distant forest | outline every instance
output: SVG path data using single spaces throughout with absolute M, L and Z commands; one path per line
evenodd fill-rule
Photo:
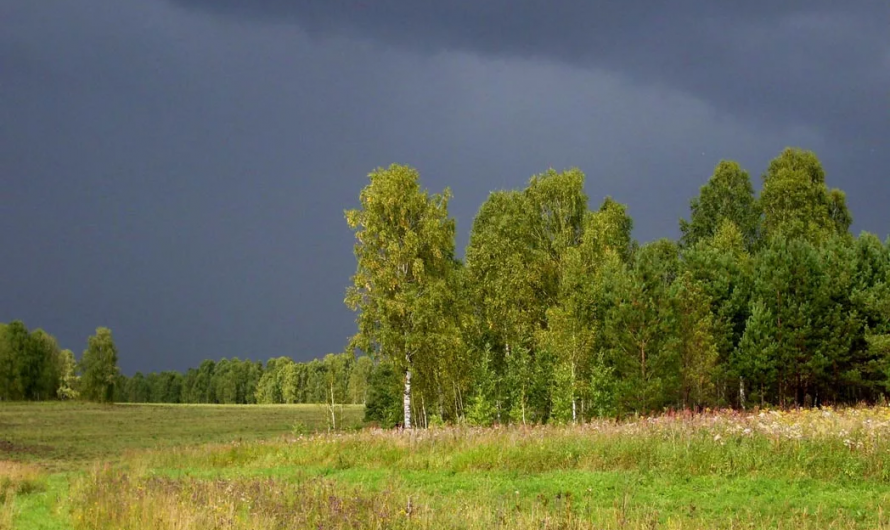
M 449 190 L 433 195 L 422 188 L 415 168 L 396 165 L 374 171 L 360 195 L 360 207 L 345 214 L 355 234 L 356 271 L 344 302 L 357 313 L 357 332 L 343 353 L 302 364 L 282 357 L 263 363 L 236 360 L 207 361 L 183 374 L 172 372 L 126 377 L 104 371 L 97 391 L 93 342 L 79 363 L 41 330 L 29 333 L 20 322 L 0 327 L 0 399 L 86 398 L 125 401 L 248 403 L 366 403 L 367 418 L 385 425 L 423 426 L 442 421 L 473 423 L 572 423 L 589 419 L 708 407 L 808 406 L 884 401 L 890 380 L 890 244 L 869 233 L 850 235 L 852 219 L 843 191 L 829 188 L 819 159 L 812 152 L 788 147 L 763 172 L 760 193 L 756 193 L 749 174 L 735 162 L 721 161 L 690 205 L 688 219 L 680 219 L 680 240 L 663 239 L 641 245 L 632 238 L 633 222 L 626 206 L 608 198 L 590 212 L 581 170 L 549 171 L 532 177 L 524 189 L 492 192 L 475 217 L 464 261 L 455 258 L 455 221 L 448 215 Z

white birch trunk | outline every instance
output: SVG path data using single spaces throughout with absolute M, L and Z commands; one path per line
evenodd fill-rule
M 409 367 L 406 371 L 404 395 L 403 403 L 404 409 L 404 429 L 411 429 L 412 425 L 411 420 L 411 371 Z
M 571 382 L 572 386 L 572 420 L 573 424 L 577 424 L 577 415 L 575 393 L 574 395 L 575 387 L 575 365 L 576 364 L 572 363 L 571 367 L 571 371 L 572 378 Z
M 330 388 L 331 404 L 330 408 L 331 416 L 331 420 L 332 430 L 336 430 L 335 402 L 333 385 L 332 383 Z
M 744 386 L 744 382 L 743 377 L 739 377 L 739 397 L 740 405 L 742 409 L 746 409 L 746 398 Z

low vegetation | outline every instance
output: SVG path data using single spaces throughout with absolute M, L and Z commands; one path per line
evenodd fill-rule
M 0 403 L 0 459 L 37 463 L 54 470 L 76 469 L 96 459 L 110 462 L 129 451 L 152 448 L 168 448 L 207 443 L 262 440 L 291 434 L 295 431 L 309 433 L 330 428 L 331 412 L 329 407 L 318 405 L 238 406 L 210 405 L 120 405 L 108 406 L 83 403 L 50 403 Z M 362 410 L 360 406 L 343 405 L 334 408 L 335 417 L 346 429 L 361 425 Z
M 117 466 L 141 450 L 165 450 L 211 443 L 244 443 L 329 430 L 333 417 L 338 421 L 338 428 L 350 429 L 360 425 L 362 414 L 361 406 L 338 406 L 333 408 L 315 405 L 254 406 L 190 405 L 99 405 L 77 402 L 43 402 L 39 403 L 0 403 L 0 530 L 16 528 L 69 529 L 68 484 L 96 463 Z
M 105 454 L 91 464 L 81 461 L 62 474 L 52 474 L 32 464 L 4 464 L 0 474 L 15 493 L 4 502 L 3 515 L 10 518 L 15 504 L 19 523 L 39 512 L 60 522 L 51 528 L 95 529 L 318 528 L 890 528 L 890 516 L 883 511 L 890 503 L 890 408 L 814 409 L 744 413 L 726 411 L 644 417 L 623 421 L 601 420 L 579 425 L 475 427 L 467 425 L 408 431 L 373 429 L 332 432 L 325 430 L 324 412 L 310 415 L 304 407 L 143 407 L 168 414 L 170 422 L 185 410 L 261 414 L 291 413 L 291 428 L 281 421 L 278 436 L 250 440 L 220 436 L 215 443 L 189 445 L 185 432 L 176 444 L 150 439 L 146 428 L 135 448 L 157 444 L 158 449 L 128 450 L 111 442 L 104 444 Z M 121 414 L 131 414 L 129 406 L 119 406 Z M 314 419 L 320 432 L 307 428 Z M 45 506 L 29 499 L 47 499 Z

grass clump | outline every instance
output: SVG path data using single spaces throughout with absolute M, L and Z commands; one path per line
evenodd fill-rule
M 15 516 L 17 512 L 15 505 L 17 497 L 44 491 L 46 487 L 46 477 L 45 472 L 36 466 L 13 462 L 0 460 L 0 530 L 12 529 Z

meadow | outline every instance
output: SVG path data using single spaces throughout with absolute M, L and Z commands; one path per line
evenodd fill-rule
M 69 484 L 77 481 L 94 465 L 116 466 L 146 449 L 164 450 L 206 444 L 265 440 L 328 429 L 331 419 L 330 410 L 323 405 L 176 405 L 134 404 L 100 405 L 77 402 L 0 403 L 0 530 L 11 528 L 72 528 L 66 502 Z M 362 406 L 344 405 L 335 409 L 335 417 L 340 425 L 351 429 L 361 424 Z
M 37 454 L 0 452 L 0 495 L 5 496 L 0 528 L 11 527 L 13 515 L 19 528 L 129 529 L 270 528 L 610 528 L 890 528 L 890 407 L 743 412 L 725 411 L 596 422 L 578 426 L 442 427 L 410 432 L 369 429 L 328 432 L 323 408 L 231 407 L 163 407 L 114 407 L 107 414 L 123 414 L 140 423 L 134 410 L 154 414 L 150 427 L 133 425 L 131 442 L 117 441 L 108 421 L 94 423 L 91 434 L 105 449 L 93 449 L 85 433 L 58 453 Z M 51 405 L 0 406 L 0 436 L 14 444 L 51 445 L 53 423 L 70 414 L 73 423 L 80 408 Z M 192 414 L 209 423 L 207 433 L 190 435 L 175 417 Z M 32 417 L 33 423 L 7 430 L 14 417 Z M 267 415 L 266 421 L 246 418 L 252 414 Z M 358 410 L 348 410 L 353 422 L 358 420 Z M 102 407 L 85 407 L 99 416 Z M 162 429 L 166 422 L 171 429 L 169 439 Z M 258 431 L 248 435 L 248 420 Z M 65 453 L 78 459 L 65 462 Z

